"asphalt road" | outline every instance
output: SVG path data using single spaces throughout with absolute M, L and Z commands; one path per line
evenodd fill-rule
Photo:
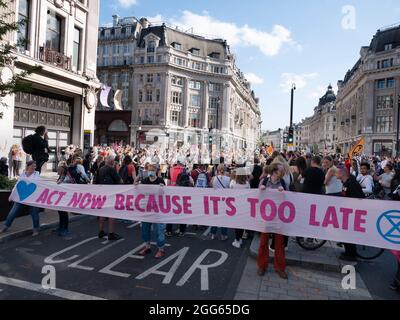
M 394 291 L 389 288 L 390 285 L 393 281 L 395 274 L 397 271 L 397 266 L 395 258 L 390 252 L 386 251 L 382 256 L 375 260 L 370 262 L 366 261 L 361 261 L 357 264 L 356 271 L 359 272 L 362 278 L 373 298 L 379 300 L 400 300 L 400 293 Z
M 72 235 L 65 239 L 44 230 L 38 238 L 25 237 L 0 245 L 0 300 L 9 299 L 139 299 L 171 299 L 175 300 L 196 299 L 207 299 L 216 300 L 233 298 L 247 259 L 250 239 L 242 250 L 232 247 L 233 231 L 228 241 L 212 240 L 204 235 L 205 230 L 199 231 L 188 229 L 189 234 L 182 238 L 167 238 L 166 256 L 163 260 L 154 259 L 155 247 L 151 255 L 144 258 L 137 256 L 137 252 L 142 248 L 139 225 L 131 223 L 118 222 L 116 231 L 125 238 L 116 242 L 109 242 L 97 238 L 97 223 L 95 218 L 90 217 L 73 223 L 71 227 Z M 42 284 L 48 287 L 43 288 Z

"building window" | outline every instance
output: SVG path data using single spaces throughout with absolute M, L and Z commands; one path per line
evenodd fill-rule
M 384 79 L 380 79 L 382 80 L 378 80 L 377 83 L 377 88 L 380 89 L 384 89 L 386 86 L 386 80 Z
M 192 62 L 192 68 L 196 70 L 203 70 L 203 64 L 199 62 Z
M 160 91 L 158 88 L 156 91 L 156 102 L 160 102 Z
M 181 58 L 175 57 L 174 58 L 174 63 L 181 66 L 186 66 L 186 60 Z
M 154 56 L 148 56 L 147 59 L 147 63 L 154 63 Z
M 390 78 L 388 79 L 387 80 L 387 88 L 394 88 L 395 86 L 395 80 L 394 78 Z
M 156 74 L 156 82 L 159 83 L 161 82 L 161 74 L 157 73 L 159 74 Z
M 75 70 L 79 70 L 80 66 L 80 55 L 81 37 L 81 31 L 79 28 L 75 27 L 74 29 L 74 33 L 73 52 L 73 66 L 77 69 Z
M 62 35 L 61 31 L 62 25 L 62 18 L 54 13 L 50 11 L 47 16 L 47 22 L 46 43 L 46 47 L 49 49 L 54 51 L 61 52 L 62 44 Z
M 194 48 L 193 48 L 190 50 L 192 54 L 196 56 L 200 56 L 200 49 Z
M 19 2 L 18 13 L 18 22 L 20 23 L 18 33 L 18 48 L 23 52 L 28 49 L 29 27 L 29 19 L 30 5 L 30 1 L 28 0 L 20 0 Z
M 158 55 L 157 58 L 157 62 L 160 63 L 162 62 L 162 55 Z
M 217 118 L 215 114 L 209 114 L 208 117 L 208 128 L 211 129 L 216 129 L 217 127 Z
M 138 98 L 139 102 L 143 102 L 143 91 L 141 90 L 139 90 Z
M 392 116 L 379 116 L 377 117 L 376 118 L 376 131 L 379 133 L 390 133 L 392 130 L 393 124 L 392 120 Z
M 140 63 L 143 64 L 144 64 L 145 60 L 145 58 L 146 57 L 142 56 L 140 58 Z
M 173 91 L 172 94 L 172 103 L 175 104 L 182 105 L 182 93 L 180 92 Z
M 377 99 L 377 109 L 392 109 L 394 105 L 394 99 L 393 95 L 389 95 L 385 96 L 378 96 Z
M 180 112 L 178 111 L 171 111 L 171 124 L 177 126 L 179 125 L 180 116 Z
M 225 73 L 224 72 L 224 67 L 212 65 L 211 68 L 211 72 L 221 74 Z
M 220 92 L 221 90 L 221 84 L 215 83 L 210 83 L 209 86 L 209 90 L 213 92 Z
M 156 45 L 155 41 L 150 41 L 148 44 L 147 48 L 147 52 L 155 52 L 155 49 Z
M 389 68 L 393 66 L 393 58 L 389 59 L 382 60 L 381 66 L 383 67 L 381 68 Z
M 175 49 L 180 50 L 182 50 L 182 45 L 179 43 L 174 42 L 172 45 Z
M 190 127 L 197 128 L 199 127 L 199 118 L 197 113 L 190 113 L 189 123 Z
M 200 107 L 200 96 L 198 95 L 191 95 L 190 98 L 191 96 L 190 102 L 191 100 L 191 106 L 194 107 Z
M 217 59 L 220 59 L 220 53 L 214 52 L 209 55 L 211 58 Z
M 393 45 L 391 42 L 390 44 L 386 44 L 384 47 L 384 50 L 387 51 L 392 50 L 393 49 Z
M 147 83 L 153 83 L 153 74 L 147 74 Z
M 189 83 L 189 85 L 190 89 L 194 89 L 199 90 L 201 89 L 201 82 L 197 81 L 195 81 L 191 80 Z
M 146 101 L 148 102 L 152 102 L 153 100 L 153 91 L 151 90 L 147 90 L 146 95 Z
M 209 100 L 209 108 L 212 109 L 217 109 L 219 105 L 219 100 L 221 99 L 214 97 L 210 97 Z
M 182 77 L 174 76 L 171 79 L 171 83 L 175 85 L 182 86 L 183 86 L 183 79 Z

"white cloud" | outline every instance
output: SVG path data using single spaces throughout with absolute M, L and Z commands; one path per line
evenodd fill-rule
M 125 8 L 128 8 L 129 7 L 137 4 L 137 0 L 118 0 L 118 1 L 120 5 L 121 6 Z
M 300 51 L 302 47 L 293 40 L 290 30 L 280 25 L 274 25 L 271 32 L 269 32 L 258 30 L 247 25 L 239 26 L 234 23 L 221 21 L 209 15 L 209 13 L 205 11 L 200 15 L 187 10 L 185 10 L 181 17 L 170 19 L 168 23 L 179 27 L 185 30 L 190 30 L 192 27 L 194 33 L 209 37 L 226 39 L 230 46 L 239 46 L 239 45 L 255 47 L 259 49 L 265 56 L 275 56 L 279 53 L 283 45 L 288 44 Z
M 259 85 L 264 83 L 264 79 L 260 77 L 253 73 L 247 73 L 243 76 L 252 84 L 255 85 Z
M 325 86 L 319 85 L 308 95 L 308 99 L 313 100 L 314 100 L 318 99 L 324 95 L 327 89 L 327 87 Z
M 157 14 L 156 16 L 151 17 L 147 17 L 148 21 L 151 23 L 155 24 L 159 24 L 163 22 L 164 22 L 164 18 L 161 14 Z
M 292 84 L 296 84 L 296 88 L 299 89 L 306 87 L 308 83 L 308 81 L 316 78 L 320 75 L 319 74 L 315 72 L 307 74 L 283 73 L 281 76 L 282 80 L 280 86 L 283 92 L 288 92 L 291 90 Z

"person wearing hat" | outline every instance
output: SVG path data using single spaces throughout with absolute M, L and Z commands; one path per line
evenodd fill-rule
M 23 208 L 27 207 L 32 218 L 33 226 L 33 232 L 32 236 L 38 236 L 40 227 L 39 219 L 39 215 L 40 209 L 36 207 L 30 206 L 25 205 L 20 203 L 14 202 L 14 204 L 6 219 L 4 227 L 0 233 L 6 233 L 11 226 L 14 220 Z M 20 179 L 36 180 L 40 178 L 40 173 L 36 169 L 36 161 L 28 161 L 26 167 L 25 171 L 21 174 Z
M 9 167 L 7 164 L 7 158 L 3 157 L 0 160 L 0 175 L 2 175 L 8 177 L 8 173 Z

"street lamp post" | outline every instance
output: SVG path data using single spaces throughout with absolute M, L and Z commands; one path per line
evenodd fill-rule
M 293 113 L 294 97 L 294 91 L 296 90 L 296 86 L 293 82 L 291 90 L 291 101 L 290 118 L 290 128 L 294 127 L 293 126 Z

